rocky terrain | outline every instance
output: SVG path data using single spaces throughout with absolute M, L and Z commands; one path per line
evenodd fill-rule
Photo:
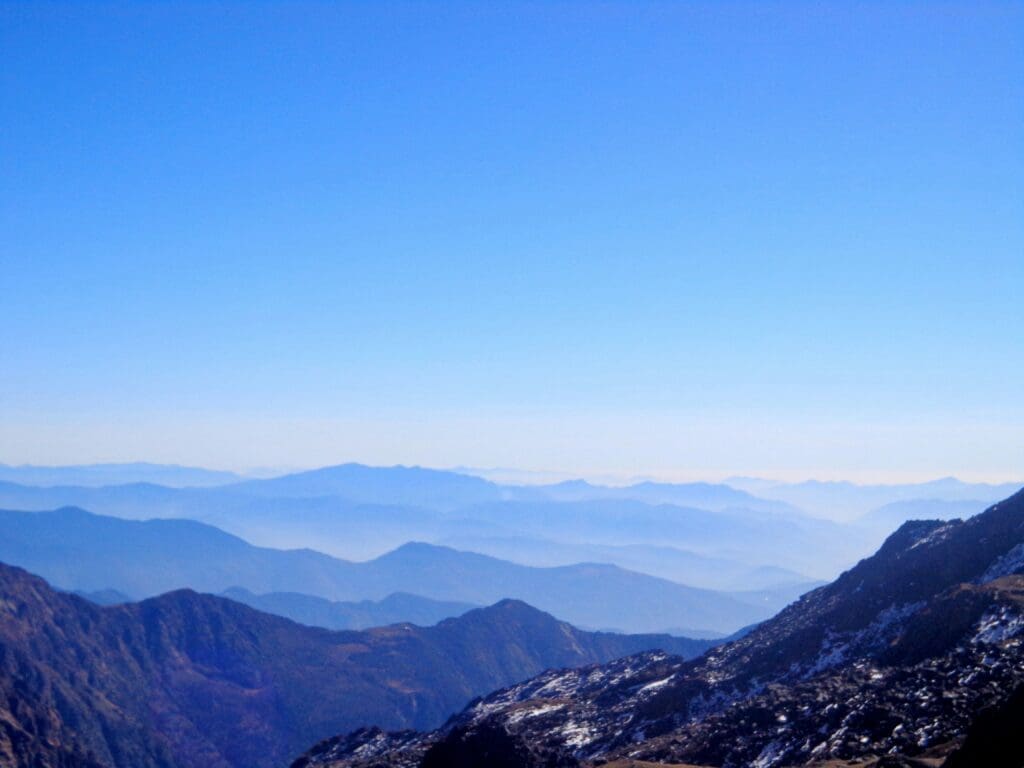
M 390 728 L 433 728 L 477 695 L 531 676 L 547 668 L 584 665 L 659 646 L 692 656 L 708 648 L 709 642 L 662 636 L 628 636 L 580 631 L 518 601 L 505 601 L 426 628 L 404 623 L 365 631 L 332 631 L 300 625 L 220 597 L 182 590 L 138 603 L 101 607 L 75 595 L 58 592 L 21 569 L 0 564 L 0 764 L 6 768 L 272 768 L 285 765 L 310 744 L 333 733 L 373 723 Z
M 522 766 L 643 763 L 758 768 L 804 765 L 938 765 L 949 756 L 949 766 L 973 765 L 969 750 L 993 749 L 983 734 L 1010 734 L 1006 724 L 1020 707 L 1019 697 L 1010 698 L 1024 678 L 1024 491 L 967 520 L 907 522 L 876 552 L 827 586 L 819 588 L 745 636 L 690 662 L 664 653 L 647 653 L 584 669 L 552 671 L 479 699 L 437 731 L 420 735 L 365 730 L 319 744 L 296 764 L 321 768 L 426 767 L 436 764 L 438 753 L 451 755 L 452 764 L 496 764 L 509 755 L 519 755 Z

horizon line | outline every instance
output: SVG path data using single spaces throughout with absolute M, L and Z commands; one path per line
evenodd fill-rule
M 437 466 L 417 462 L 373 463 L 356 460 L 337 461 L 309 466 L 288 465 L 274 466 L 219 466 L 185 462 L 180 460 L 160 461 L 148 459 L 115 459 L 59 463 L 44 463 L 0 461 L 0 467 L 12 469 L 34 469 L 49 470 L 144 466 L 229 473 L 244 479 L 268 479 L 293 474 L 349 465 L 355 465 L 376 469 L 424 469 L 477 477 L 502 485 L 548 485 L 573 481 L 580 481 L 609 486 L 626 486 L 647 482 L 683 484 L 700 482 L 733 486 L 742 483 L 762 483 L 780 485 L 847 483 L 859 486 L 923 485 L 945 481 L 987 485 L 1024 484 L 1024 477 L 970 473 L 934 472 L 900 473 L 855 471 L 845 474 L 834 471 L 777 471 L 738 470 L 731 472 L 714 471 L 658 470 L 641 473 L 628 473 L 611 470 L 566 470 L 554 468 L 541 469 L 518 467 L 480 467 L 464 464 Z M 519 475 L 516 479 L 492 479 L 500 475 Z

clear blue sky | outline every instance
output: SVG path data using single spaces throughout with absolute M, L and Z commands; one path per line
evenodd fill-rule
M 0 16 L 0 461 L 47 463 L 145 459 L 229 467 L 314 465 L 345 461 L 518 467 L 688 477 L 749 473 L 888 479 L 950 475 L 998 479 L 1024 476 L 1024 3 L 426 3 L 2 3 Z

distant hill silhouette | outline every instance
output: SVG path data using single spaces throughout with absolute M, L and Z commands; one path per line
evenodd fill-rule
M 280 592 L 258 595 L 238 586 L 224 591 L 223 596 L 266 612 L 285 617 L 304 624 L 332 629 L 362 629 L 406 622 L 422 626 L 431 626 L 446 618 L 459 616 L 479 606 L 469 603 L 438 601 L 407 593 L 394 593 L 378 601 L 331 601 L 323 598 L 292 592 Z

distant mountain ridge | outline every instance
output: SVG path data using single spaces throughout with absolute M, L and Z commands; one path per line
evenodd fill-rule
M 393 593 L 382 599 L 342 602 L 294 592 L 277 592 L 257 595 L 238 586 L 223 591 L 223 596 L 262 611 L 287 618 L 302 624 L 340 630 L 345 629 L 357 630 L 400 623 L 409 623 L 421 626 L 431 626 L 447 618 L 457 617 L 480 606 L 476 604 L 434 600 L 410 593 Z
M 764 513 L 800 514 L 800 510 L 783 501 L 760 498 L 743 490 L 726 485 L 701 482 L 679 483 L 665 483 L 645 481 L 623 486 L 596 485 L 583 480 L 572 480 L 549 485 L 508 487 L 508 496 L 515 500 L 584 501 L 619 499 L 644 502 L 650 504 L 668 504 L 714 511 L 727 509 L 744 508 Z
M 725 482 L 731 486 L 763 497 L 782 501 L 817 514 L 825 514 L 834 518 L 856 519 L 888 504 L 920 500 L 934 500 L 950 502 L 977 501 L 981 504 L 979 511 L 987 506 L 1016 492 L 1024 482 L 997 483 L 969 483 L 953 477 L 948 477 L 920 483 L 888 484 L 858 484 L 842 481 L 826 481 L 810 480 L 798 483 L 779 483 L 753 478 L 731 478 Z
M 605 564 L 581 564 L 551 568 L 530 568 L 484 556 L 426 544 L 407 544 L 369 562 L 349 562 L 308 550 L 278 550 L 256 547 L 206 524 L 185 520 L 136 521 L 95 515 L 79 509 L 67 508 L 49 512 L 0 512 L 0 559 L 33 570 L 63 589 L 90 591 L 114 589 L 138 598 L 186 587 L 217 594 L 237 585 L 255 593 L 294 592 L 340 601 L 377 600 L 399 591 L 443 601 L 488 604 L 507 597 L 519 598 L 583 627 L 656 632 L 671 627 L 726 633 L 771 616 L 777 606 L 726 593 L 697 589 Z
M 871 511 L 857 520 L 857 524 L 872 526 L 890 531 L 894 530 L 905 522 L 912 520 L 932 519 L 945 520 L 971 517 L 986 509 L 988 503 L 975 499 L 961 500 L 919 499 L 892 502 Z
M 75 590 L 73 593 L 97 605 L 104 606 L 109 606 L 133 602 L 133 598 L 126 594 L 113 589 L 104 589 L 92 591 Z
M 531 566 L 569 565 L 586 560 L 607 563 L 699 587 L 720 590 L 747 586 L 724 578 L 732 563 L 794 570 L 812 581 L 828 579 L 877 547 L 886 532 L 907 518 L 963 515 L 983 508 L 1002 487 L 951 480 L 905 486 L 859 486 L 847 483 L 803 483 L 790 486 L 745 480 L 749 490 L 738 490 L 726 484 L 640 482 L 627 487 L 603 486 L 577 480 L 542 486 L 503 486 L 466 474 L 415 467 L 376 467 L 348 464 L 258 480 L 246 480 L 208 487 L 174 488 L 149 482 L 97 487 L 67 486 L 39 487 L 0 482 L 0 508 L 44 510 L 74 505 L 100 513 L 135 519 L 176 517 L 201 520 L 260 545 L 291 548 L 311 547 L 348 560 L 369 559 L 409 541 L 445 543 Z M 666 551 L 643 557 L 637 548 L 667 547 L 721 564 L 705 568 Z M 835 516 L 868 510 L 844 524 L 810 516 L 796 506 Z M 595 557 L 583 558 L 568 550 L 564 541 L 592 551 Z M 534 541 L 517 556 L 513 542 Z M 748 585 L 753 589 L 771 588 L 769 580 Z M 802 495 L 771 500 L 759 494 Z M 732 575 L 744 578 L 733 564 Z
M 338 730 L 374 723 L 392 728 L 438 726 L 448 715 L 476 695 L 548 668 L 576 666 L 659 646 L 694 656 L 710 644 L 665 636 L 620 636 L 580 631 L 522 603 L 510 600 L 425 629 L 404 624 L 360 632 L 334 632 L 302 626 L 222 598 L 182 590 L 133 604 L 101 608 L 76 596 L 53 591 L 42 579 L 0 563 L 0 764 L 12 768 L 276 768 L 308 744 Z
M 32 486 L 77 486 L 94 487 L 135 483 L 149 483 L 175 487 L 208 487 L 236 483 L 244 479 L 234 472 L 176 465 L 135 462 L 60 466 L 14 465 L 0 464 L 0 481 Z
M 791 570 L 773 566 L 749 566 L 738 560 L 712 556 L 665 545 L 651 544 L 619 544 L 583 543 L 526 536 L 476 535 L 452 535 L 436 543 L 456 549 L 475 552 L 518 563 L 540 567 L 549 567 L 566 563 L 590 562 L 611 564 L 685 584 L 726 591 L 763 589 L 812 583 L 811 578 Z
M 833 576 L 838 565 L 852 564 L 875 544 L 874 534 L 858 529 L 841 530 L 834 522 L 814 518 L 779 501 L 764 500 L 723 485 L 642 483 L 626 488 L 596 486 L 581 481 L 550 486 L 499 486 L 476 477 L 413 467 L 376 468 L 359 465 L 343 465 L 263 480 L 252 480 L 209 488 L 172 488 L 146 483 L 98 487 L 39 487 L 0 482 L 0 509 L 46 510 L 69 505 L 130 519 L 183 518 L 204 521 L 260 545 L 291 548 L 310 547 L 347 559 L 366 560 L 410 541 L 440 542 L 459 537 L 520 537 L 601 545 L 651 545 L 676 547 L 706 557 L 743 562 L 750 566 L 787 567 L 816 579 Z M 623 551 L 621 559 L 612 551 L 601 559 L 636 570 L 638 561 Z M 714 579 L 694 585 L 717 589 Z
M 447 508 L 499 500 L 529 500 L 574 501 L 601 499 L 624 499 L 713 510 L 735 508 L 792 513 L 800 509 L 828 517 L 844 516 L 855 517 L 892 502 L 925 499 L 992 502 L 1010 494 L 1020 483 L 969 483 L 950 477 L 919 483 L 891 484 L 858 484 L 847 482 L 810 480 L 798 483 L 782 483 L 755 478 L 733 477 L 719 483 L 697 482 L 676 483 L 645 480 L 622 485 L 611 485 L 572 479 L 542 484 L 520 484 L 513 481 L 493 482 L 474 470 L 451 470 L 409 466 L 370 466 L 354 462 L 254 479 L 226 471 L 167 464 L 136 462 L 60 466 L 0 465 L 0 482 L 40 487 L 61 486 L 96 487 L 145 483 L 177 488 L 231 486 L 233 491 L 269 496 L 304 498 L 333 495 L 351 502 Z
M 446 509 L 503 498 L 502 488 L 481 478 L 442 470 L 401 466 L 382 468 L 350 463 L 289 474 L 273 478 L 246 481 L 235 485 L 232 490 L 274 497 L 300 497 L 337 496 L 354 503 L 365 503 L 420 506 Z
M 375 467 L 347 464 L 259 480 L 244 480 L 208 487 L 174 488 L 149 482 L 110 486 L 31 486 L 0 482 L 0 508 L 44 510 L 71 505 L 125 518 L 188 518 L 206 522 L 259 545 L 289 548 L 311 547 L 348 560 L 368 560 L 412 540 L 454 545 L 529 566 L 571 565 L 589 559 L 698 587 L 717 590 L 774 588 L 765 568 L 788 568 L 810 581 L 826 580 L 873 550 L 891 528 L 912 517 L 950 517 L 982 509 L 1003 486 L 962 483 L 953 479 L 899 486 L 860 486 L 848 483 L 773 484 L 762 481 L 731 480 L 747 489 L 736 489 L 727 484 L 638 482 L 630 486 L 604 486 L 577 480 L 538 486 L 501 485 L 467 474 L 414 467 Z M 845 524 L 806 514 L 803 507 L 825 516 L 850 518 Z M 749 577 L 739 571 L 738 562 L 750 566 Z M 590 550 L 594 557 L 583 557 L 572 548 Z M 669 550 L 692 553 L 689 560 Z M 517 553 L 515 542 L 529 543 Z M 703 568 L 694 557 L 709 561 Z

